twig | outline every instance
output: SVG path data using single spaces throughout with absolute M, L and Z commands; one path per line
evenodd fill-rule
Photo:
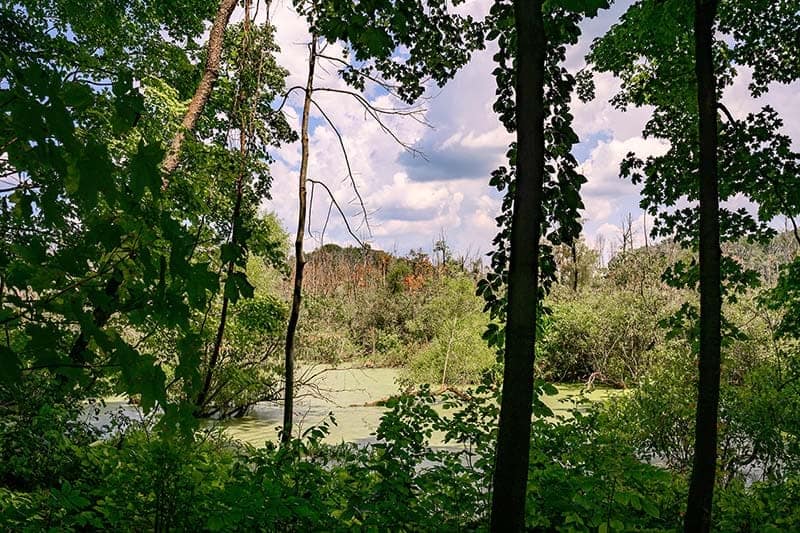
M 336 200 L 334 195 L 327 185 L 323 182 L 315 180 L 309 178 L 308 181 L 319 185 L 323 187 L 328 193 L 332 203 L 337 209 L 340 214 L 349 234 L 351 235 L 362 248 L 365 248 L 366 246 L 361 240 L 352 230 L 347 219 L 347 217 Z
M 310 100 L 313 104 L 322 115 L 333 130 L 338 139 L 345 162 L 348 174 L 355 194 L 358 200 L 367 226 L 368 232 L 371 236 L 371 229 L 369 225 L 368 218 L 365 205 L 354 177 L 350 163 L 348 153 L 345 146 L 343 138 L 341 134 L 333 122 L 317 102 L 312 99 Z
M 289 96 L 293 91 L 298 90 L 305 91 L 305 88 L 301 86 L 293 86 L 284 93 L 282 102 L 275 110 L 276 113 L 281 111 L 287 101 Z

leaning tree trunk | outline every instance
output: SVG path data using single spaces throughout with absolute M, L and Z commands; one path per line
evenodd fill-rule
M 169 175 L 178 167 L 180 151 L 187 132 L 192 131 L 211 93 L 218 74 L 225 29 L 238 0 L 222 0 L 211 29 L 207 50 L 207 59 L 203 76 L 189 105 L 179 130 L 172 139 L 171 145 L 162 163 L 162 185 L 166 187 Z M 90 341 L 87 335 L 82 329 L 72 344 L 69 354 L 70 361 L 79 364 L 85 363 L 85 354 Z M 122 283 L 122 272 L 116 267 L 106 283 L 104 291 L 110 302 L 116 304 L 119 299 L 119 289 Z M 113 313 L 110 309 L 96 306 L 93 312 L 93 326 L 99 330 L 106 325 Z M 62 376 L 61 381 L 65 381 Z
M 541 0 L 515 0 L 514 5 L 517 40 L 516 106 L 517 136 L 516 177 L 511 231 L 504 375 L 492 496 L 491 530 L 497 532 L 516 532 L 524 529 L 533 393 L 533 372 L 536 316 L 538 303 L 539 242 L 541 225 L 544 167 L 544 74 L 546 42 Z
M 708 532 L 711 526 L 711 516 L 717 457 L 717 430 L 720 378 L 721 328 L 721 283 L 720 266 L 721 256 L 719 227 L 717 100 L 712 48 L 713 42 L 713 29 L 718 0 L 695 0 L 695 48 L 698 89 L 700 162 L 699 167 L 700 193 L 699 200 L 700 338 L 699 373 L 694 452 L 694 458 L 684 527 L 687 533 Z
M 308 130 L 310 110 L 316 61 L 316 35 L 312 34 L 309 56 L 307 84 L 305 90 L 303 110 L 301 122 L 301 163 L 299 175 L 299 200 L 298 223 L 295 244 L 295 271 L 292 304 L 288 323 L 285 350 L 285 374 L 283 428 L 281 438 L 283 442 L 288 442 L 292 435 L 294 392 L 294 375 L 295 339 L 301 304 L 303 276 L 305 261 L 303 249 L 304 245 L 304 231 L 306 220 L 306 205 L 309 146 Z
M 225 30 L 232 14 L 237 4 L 237 0 L 221 0 L 218 10 L 210 30 L 205 67 L 202 77 L 188 107 L 179 130 L 173 138 L 162 165 L 163 175 L 163 186 L 166 187 L 168 176 L 177 168 L 183 143 L 187 132 L 192 131 L 208 100 L 218 77 Z
M 234 249 L 238 251 L 240 246 L 241 220 L 241 214 L 245 180 L 247 171 L 247 165 L 248 143 L 251 117 L 242 112 L 241 106 L 247 96 L 240 85 L 236 100 L 240 118 L 239 131 L 239 147 L 240 165 L 235 182 L 234 199 L 234 206 L 231 221 L 231 232 L 230 243 Z M 230 302 L 227 292 L 223 290 L 223 297 L 217 331 L 201 389 L 197 396 L 195 403 L 195 417 L 207 416 L 207 408 L 215 394 L 211 394 L 212 381 L 219 361 L 227 322 Z M 243 27 L 243 41 L 242 50 L 245 57 L 250 45 L 249 41 L 251 0 L 245 0 Z M 236 271 L 236 257 L 229 259 L 226 269 L 226 279 L 230 279 Z

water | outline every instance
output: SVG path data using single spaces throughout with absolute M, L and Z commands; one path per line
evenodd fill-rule
M 295 402 L 295 435 L 300 434 L 305 430 L 326 420 L 332 411 L 337 425 L 331 425 L 326 442 L 333 444 L 348 442 L 363 444 L 375 442 L 373 434 L 386 408 L 374 404 L 402 391 L 398 383 L 401 370 L 389 368 L 345 368 L 325 369 L 319 367 L 304 369 L 307 373 L 316 375 L 312 380 L 312 386 L 300 391 Z M 242 418 L 213 423 L 221 426 L 231 437 L 259 448 L 267 441 L 277 442 L 279 428 L 282 422 L 282 405 L 274 403 L 262 403 L 255 406 L 251 414 Z M 580 396 L 581 385 L 558 385 L 559 394 L 542 398 L 556 415 L 566 415 L 574 405 L 572 401 Z M 108 399 L 95 425 L 102 426 L 110 421 L 112 413 L 119 412 L 136 420 L 142 418 L 137 406 L 128 405 L 124 398 Z M 618 391 L 595 389 L 585 396 L 592 402 L 605 400 Z M 434 435 L 431 444 L 435 446 L 441 446 L 440 436 Z
M 309 396 L 298 398 L 295 408 L 295 428 L 300 432 L 327 419 L 328 413 L 333 412 L 337 425 L 331 427 L 326 442 L 333 444 L 342 442 L 369 443 L 375 442 L 373 434 L 386 408 L 373 404 L 401 392 L 398 380 L 401 370 L 382 368 L 340 368 L 327 370 L 319 376 L 317 382 L 325 397 Z M 249 416 L 220 423 L 228 434 L 237 439 L 255 446 L 262 446 L 266 440 L 275 441 L 282 421 L 282 406 L 273 404 L 258 404 Z M 545 397 L 544 401 L 556 415 L 567 415 L 574 405 L 572 401 L 580 396 L 581 385 L 559 385 L 559 395 Z M 617 391 L 606 389 L 595 389 L 585 396 L 592 402 L 605 400 Z M 431 444 L 441 446 L 440 436 L 434 435 Z
M 338 368 L 327 369 L 314 379 L 315 391 L 301 390 L 296 398 L 294 413 L 295 435 L 300 434 L 305 430 L 326 420 L 331 411 L 335 415 L 336 425 L 331 427 L 326 441 L 332 444 L 343 442 L 367 443 L 375 441 L 371 434 L 377 427 L 385 408 L 373 404 L 401 392 L 398 384 L 399 370 L 383 368 Z M 251 414 L 242 418 L 225 421 L 220 423 L 232 437 L 255 446 L 263 446 L 265 441 L 276 441 L 283 416 L 283 406 L 279 404 L 263 403 L 255 406 Z

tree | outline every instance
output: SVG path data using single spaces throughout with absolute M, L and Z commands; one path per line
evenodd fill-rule
M 700 262 L 678 262 L 664 276 L 674 286 L 700 288 L 700 312 L 687 302 L 673 320 L 699 352 L 699 374 L 694 467 L 685 527 L 687 531 L 709 530 L 716 463 L 716 426 L 719 383 L 720 343 L 737 335 L 736 328 L 719 315 L 722 296 L 733 302 L 738 294 L 758 282 L 757 274 L 720 252 L 720 242 L 744 238 L 766 241 L 775 234 L 767 223 L 778 214 L 795 215 L 797 208 L 789 181 L 795 172 L 798 157 L 790 148 L 790 140 L 778 131 L 783 123 L 769 106 L 741 121 L 734 118 L 720 101 L 723 88 L 733 82 L 737 65 L 748 66 L 756 72 L 750 88 L 754 97 L 764 92 L 769 81 L 798 79 L 796 64 L 763 60 L 774 53 L 783 54 L 789 45 L 783 33 L 772 29 L 798 26 L 798 2 L 786 2 L 774 7 L 758 1 L 722 1 L 697 2 L 695 13 L 682 9 L 679 3 L 647 1 L 635 2 L 608 34 L 595 43 L 589 58 L 601 70 L 610 71 L 623 78 L 622 90 L 611 100 L 616 106 L 654 105 L 653 117 L 646 125 L 644 135 L 667 139 L 671 145 L 666 155 L 641 159 L 631 152 L 622 163 L 621 175 L 643 185 L 642 207 L 656 219 L 651 235 L 673 237 L 684 246 L 699 249 Z M 720 202 L 740 193 L 759 207 L 755 216 L 745 209 L 733 211 L 719 207 Z M 699 207 L 673 208 L 683 197 L 699 202 Z
M 0 129 L 8 157 L 2 164 L 4 189 L 0 217 L 4 226 L 15 229 L 2 235 L 0 251 L 0 319 L 7 334 L 0 361 L 9 371 L 2 376 L 23 388 L 33 374 L 54 375 L 62 398 L 101 393 L 108 382 L 117 391 L 140 395 L 145 410 L 159 405 L 164 411 L 163 425 L 191 429 L 191 407 L 202 384 L 200 374 L 202 345 L 193 317 L 209 309 L 219 291 L 220 276 L 206 244 L 214 242 L 216 254 L 230 235 L 231 211 L 215 211 L 226 187 L 233 191 L 232 182 L 213 181 L 226 173 L 193 173 L 199 167 L 220 169 L 241 158 L 228 149 L 223 117 L 230 117 L 230 107 L 204 106 L 195 123 L 200 141 L 186 140 L 183 148 L 192 150 L 192 163 L 170 173 L 170 188 L 162 188 L 164 145 L 169 143 L 202 74 L 200 38 L 214 9 L 206 3 L 123 1 L 94 12 L 72 2 L 30 1 L 0 8 L 10 52 L 2 61 L 3 101 Z M 258 231 L 248 190 L 240 215 L 249 221 L 237 226 L 263 249 L 267 240 Z M 225 295 L 232 300 L 249 291 L 241 271 L 226 280 Z M 166 356 L 151 340 L 168 337 L 175 350 Z M 204 98 L 219 104 L 226 100 L 208 92 Z M 262 157 L 258 169 L 263 170 L 263 150 L 257 149 L 251 162 Z M 270 179 L 261 179 L 261 194 L 268 190 Z M 169 388 L 180 388 L 183 392 L 167 398 Z M 32 242 L 34 254 L 20 253 Z M 287 133 L 278 123 L 275 138 Z M 223 253 L 227 265 L 232 254 Z
M 229 29 L 222 55 L 222 86 L 209 103 L 208 117 L 214 117 L 203 128 L 205 135 L 219 134 L 231 137 L 238 130 L 238 145 L 232 148 L 237 154 L 231 154 L 232 172 L 219 168 L 215 173 L 223 175 L 222 180 L 232 178 L 233 188 L 223 183 L 223 193 L 232 196 L 232 201 L 225 197 L 220 203 L 220 215 L 229 217 L 228 223 L 213 224 L 223 229 L 225 240 L 219 245 L 221 269 L 225 271 L 218 323 L 213 341 L 204 353 L 210 352 L 204 363 L 203 383 L 196 397 L 197 414 L 205 415 L 217 408 L 211 402 L 214 398 L 212 382 L 219 393 L 221 385 L 215 374 L 225 342 L 229 307 L 238 303 L 240 290 L 244 296 L 253 297 L 253 291 L 247 278 L 247 261 L 251 250 L 275 267 L 282 268 L 284 262 L 283 233 L 276 221 L 267 219 L 261 221 L 257 214 L 260 204 L 268 195 L 270 180 L 269 165 L 272 161 L 269 150 L 295 138 L 282 113 L 272 109 L 271 104 L 284 89 L 285 70 L 278 66 L 274 54 L 278 50 L 273 41 L 273 29 L 269 24 L 255 25 L 251 20 L 250 2 L 246 1 L 244 22 Z M 274 339 L 275 315 L 280 315 L 279 307 L 262 298 L 260 307 L 254 303 L 243 308 L 264 310 L 264 330 Z M 237 414 L 250 408 L 249 401 L 237 404 Z M 272 399 L 272 382 L 261 395 L 265 399 Z M 254 366 L 251 358 L 240 355 L 243 365 Z M 265 349 L 261 355 L 264 360 L 273 351 Z M 219 137 L 216 142 L 223 143 L 226 139 Z M 251 396 L 260 397 L 257 393 L 251 391 Z
M 545 157 L 544 136 L 544 86 L 546 43 L 541 0 L 530 4 L 517 0 L 513 3 L 517 43 L 516 57 L 517 61 L 515 93 L 516 109 L 517 131 L 515 192 L 511 225 L 508 278 L 508 299 L 502 397 L 495 468 L 494 472 L 491 523 L 492 531 L 523 531 L 532 409 L 536 311 L 538 306 L 539 254 Z
M 34 0 L 0 8 L 9 48 L 2 61 L 2 143 L 9 156 L 3 163 L 4 195 L 0 217 L 8 230 L 2 237 L 2 319 L 7 341 L 2 358 L 12 380 L 23 374 L 53 372 L 65 393 L 83 394 L 97 385 L 101 375 L 121 368 L 121 382 L 126 390 L 143 394 L 145 408 L 165 403 L 164 374 L 151 355 L 141 354 L 108 323 L 122 310 L 136 322 L 170 314 L 163 302 L 171 297 L 184 304 L 187 284 L 194 284 L 195 293 L 205 291 L 203 270 L 188 263 L 183 243 L 192 241 L 192 234 L 176 220 L 191 220 L 191 215 L 162 195 L 156 177 L 163 153 L 159 140 L 143 135 L 144 98 L 133 81 L 160 75 L 166 61 L 169 80 L 183 89 L 189 60 L 196 50 L 193 39 L 209 10 L 202 3 L 180 10 L 173 4 L 120 2 L 101 11 L 86 10 L 72 2 L 39 2 Z M 163 31 L 188 44 L 185 48 L 163 40 Z M 35 254 L 20 253 L 30 244 Z
M 721 348 L 721 296 L 718 162 L 717 105 L 717 93 L 713 54 L 713 36 L 718 0 L 695 0 L 694 36 L 695 40 L 695 67 L 697 79 L 697 97 L 699 114 L 699 257 L 700 325 L 698 398 L 696 413 L 694 460 L 689 490 L 685 526 L 685 532 L 707 531 L 711 530 L 711 514 L 717 455 L 717 424 L 719 400 Z
M 295 262 L 292 303 L 287 330 L 285 347 L 284 392 L 284 405 L 283 424 L 281 437 L 283 442 L 288 442 L 292 437 L 295 380 L 294 379 L 294 347 L 296 331 L 299 317 L 302 295 L 303 272 L 305 264 L 304 249 L 304 235 L 306 222 L 309 145 L 308 128 L 317 55 L 317 36 L 312 33 L 309 51 L 307 83 L 304 91 L 303 106 L 301 121 L 301 164 L 299 172 L 298 211 L 298 221 L 295 242 Z
M 584 15 L 592 16 L 607 3 L 602 1 L 535 3 L 513 2 L 496 2 L 492 8 L 488 38 L 497 40 L 501 50 L 495 57 L 499 64 L 495 71 L 498 98 L 494 107 L 507 130 L 518 134 L 509 151 L 510 170 L 502 167 L 493 173 L 491 184 L 506 193 L 502 205 L 503 212 L 497 219 L 500 232 L 495 239 L 496 250 L 491 253 L 493 270 L 479 285 L 478 291 L 485 299 L 492 318 L 506 324 L 504 329 L 493 322 L 484 337 L 504 355 L 505 364 L 496 461 L 493 480 L 492 529 L 496 531 L 518 531 L 524 529 L 526 488 L 532 412 L 544 413 L 548 410 L 534 395 L 533 365 L 535 354 L 536 318 L 542 296 L 556 275 L 551 245 L 573 242 L 580 234 L 579 209 L 583 208 L 578 191 L 585 178 L 576 171 L 577 163 L 569 150 L 578 139 L 572 130 L 568 105 L 576 81 L 562 66 L 566 44 L 575 42 L 580 32 L 577 24 Z M 543 237 L 550 242 L 540 246 Z
M 367 84 L 372 84 L 408 105 L 423 95 L 426 78 L 431 77 L 441 86 L 469 59 L 472 50 L 483 46 L 480 25 L 471 18 L 449 13 L 447 1 L 428 0 L 424 5 L 416 0 L 384 1 L 367 4 L 341 0 L 319 4 L 315 1 L 295 0 L 296 10 L 307 19 L 311 32 L 307 86 L 290 88 L 304 90 L 303 108 L 301 119 L 301 160 L 298 195 L 299 210 L 295 244 L 295 267 L 292 303 L 287 330 L 285 356 L 285 395 L 282 439 L 286 442 L 291 438 L 293 413 L 295 338 L 301 305 L 303 280 L 307 182 L 324 189 L 330 196 L 331 208 L 336 206 L 351 236 L 363 246 L 359 238 L 353 233 L 341 208 L 325 183 L 308 178 L 308 121 L 313 105 L 337 135 L 350 178 L 368 228 L 366 209 L 357 188 L 342 136 L 328 115 L 313 98 L 314 91 L 328 91 L 352 97 L 361 105 L 367 115 L 377 122 L 385 132 L 406 149 L 415 152 L 412 147 L 397 137 L 385 124 L 382 117 L 388 115 L 417 116 L 420 109 L 383 109 L 375 106 L 357 92 L 332 88 L 314 87 L 314 70 L 319 59 L 325 59 L 339 67 L 339 74 L 356 90 L 364 90 Z M 346 43 L 342 58 L 327 56 L 318 42 L 321 37 L 331 43 L 341 40 Z M 395 61 L 394 54 L 401 46 L 410 49 L 409 57 L 402 61 Z

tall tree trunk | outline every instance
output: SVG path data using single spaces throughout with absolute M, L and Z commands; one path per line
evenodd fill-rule
M 237 0 L 221 0 L 218 10 L 210 30 L 205 67 L 201 80 L 189 104 L 180 128 L 174 137 L 162 165 L 163 175 L 163 186 L 166 187 L 168 175 L 174 171 L 178 166 L 181 149 L 187 133 L 192 131 L 208 100 L 218 76 L 224 38 L 224 33 L 233 12 L 237 4 Z
M 205 404 L 211 400 L 209 395 L 215 370 L 218 363 L 227 322 L 229 303 L 229 298 L 224 290 L 220 313 L 220 317 L 214 343 L 202 387 L 195 401 L 195 415 L 200 417 L 205 409 Z M 239 145 L 240 165 L 235 184 L 235 199 L 231 222 L 231 235 L 230 242 L 236 250 L 239 244 L 239 231 L 244 183 L 247 167 L 246 161 L 248 136 L 248 117 L 242 114 L 240 109 L 241 121 L 239 131 Z M 243 50 L 249 48 L 248 35 L 250 28 L 250 0 L 245 0 L 245 14 L 243 24 L 244 39 Z M 235 257 L 228 262 L 226 270 L 227 279 L 235 273 Z M 241 86 L 237 98 L 237 106 L 240 107 L 246 96 Z
M 308 128 L 316 59 L 316 52 L 317 36 L 312 33 L 312 41 L 310 47 L 308 67 L 308 76 L 305 90 L 303 110 L 301 122 L 301 162 L 299 176 L 299 200 L 298 223 L 295 244 L 295 271 L 292 304 L 288 323 L 285 350 L 285 369 L 284 408 L 282 442 L 288 442 L 292 435 L 294 392 L 294 371 L 295 339 L 301 304 L 303 276 L 305 261 L 303 249 L 304 243 L 304 232 L 306 220 L 306 202 L 309 147 Z
M 546 42 L 541 0 L 515 0 L 514 5 L 517 40 L 516 107 L 517 135 L 516 179 L 511 231 L 504 375 L 492 500 L 491 530 L 497 532 L 516 532 L 524 529 L 533 393 L 533 370 L 535 343 L 535 329 L 538 300 L 539 242 L 541 225 L 544 167 L 544 71 Z
M 710 527 L 717 454 L 717 426 L 720 380 L 721 324 L 721 284 L 720 267 L 721 255 L 719 227 L 717 100 L 712 48 L 714 23 L 718 0 L 695 0 L 695 49 L 698 89 L 700 159 L 699 168 L 700 192 L 699 200 L 700 338 L 699 371 L 694 457 L 685 521 L 685 532 L 708 532 Z

